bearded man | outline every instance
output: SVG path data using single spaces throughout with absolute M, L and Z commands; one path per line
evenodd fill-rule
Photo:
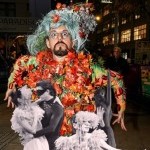
M 95 17 L 92 15 L 91 10 L 93 10 L 91 3 L 81 4 L 68 7 L 59 3 L 56 7 L 57 9 L 51 11 L 42 19 L 37 28 L 35 32 L 27 38 L 27 43 L 28 49 L 31 55 L 29 56 L 26 55 L 19 58 L 14 65 L 14 69 L 9 78 L 8 87 L 6 94 L 5 100 L 8 99 L 15 86 L 21 87 L 25 84 L 32 88 L 34 88 L 37 82 L 41 80 L 48 79 L 50 83 L 54 86 L 57 95 L 60 99 L 64 107 L 65 115 L 63 123 L 60 131 L 61 135 L 68 135 L 72 133 L 72 126 L 70 120 L 75 113 L 79 111 L 96 111 L 96 107 L 94 99 L 94 93 L 97 87 L 106 86 L 108 78 L 107 75 L 108 70 L 106 70 L 97 64 L 94 63 L 90 54 L 84 54 L 84 45 L 88 38 L 89 33 L 95 29 L 96 25 Z M 125 100 L 126 98 L 124 86 L 122 76 L 114 71 L 110 71 L 110 75 L 111 85 L 114 91 L 116 99 L 118 106 L 118 112 L 117 117 L 113 123 L 119 122 L 122 129 L 126 130 L 124 123 L 124 113 L 126 104 Z M 9 107 L 9 101 L 8 104 Z

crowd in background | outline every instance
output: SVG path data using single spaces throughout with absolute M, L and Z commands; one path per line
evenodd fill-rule
M 22 55 L 23 55 L 27 54 L 27 50 L 25 46 L 24 45 L 20 46 L 20 51 L 17 51 L 16 47 L 14 46 L 12 46 L 10 47 L 8 52 L 7 53 L 6 55 L 6 49 L 4 48 L 0 48 L 0 78 L 7 78 L 12 70 L 13 66 L 14 62 L 15 64 L 16 59 Z

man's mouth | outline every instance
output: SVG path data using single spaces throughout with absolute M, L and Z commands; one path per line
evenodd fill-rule
M 63 56 L 67 55 L 69 50 L 68 51 L 68 46 L 63 42 L 57 42 L 54 47 L 54 50 L 53 51 L 55 55 L 59 56 Z
M 68 54 L 68 50 L 64 49 L 63 50 L 60 46 L 59 49 L 59 50 L 54 49 L 54 54 L 57 56 L 66 56 Z

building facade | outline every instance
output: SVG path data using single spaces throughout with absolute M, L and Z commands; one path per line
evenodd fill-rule
M 26 46 L 26 36 L 32 32 L 36 24 L 36 19 L 32 17 L 29 9 L 29 0 L 22 0 L 24 1 L 18 0 L 0 0 L 0 49 L 3 49 L 6 57 L 9 57 L 10 53 L 14 51 L 15 50 L 17 54 L 19 54 L 27 49 Z
M 147 59 L 148 63 L 150 62 L 150 15 L 148 11 L 140 9 L 129 11 L 125 10 L 125 9 L 121 12 L 119 11 L 119 7 L 118 9 L 114 8 L 114 4 L 104 4 L 106 5 L 101 5 L 101 11 L 100 9 L 101 15 L 101 19 L 99 23 L 98 24 L 97 34 L 99 35 L 97 39 L 98 44 L 102 50 L 105 57 L 109 56 L 115 45 L 121 47 L 124 59 L 125 58 L 129 58 L 133 61 L 132 62 L 141 64 L 144 59 Z

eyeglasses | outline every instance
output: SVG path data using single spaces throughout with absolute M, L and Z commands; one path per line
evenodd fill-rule
M 61 38 L 65 39 L 69 37 L 70 37 L 70 33 L 66 30 L 65 30 L 60 33 L 55 32 L 57 31 L 51 31 L 49 35 L 49 38 L 54 39 L 59 38 L 57 37 L 61 35 Z

